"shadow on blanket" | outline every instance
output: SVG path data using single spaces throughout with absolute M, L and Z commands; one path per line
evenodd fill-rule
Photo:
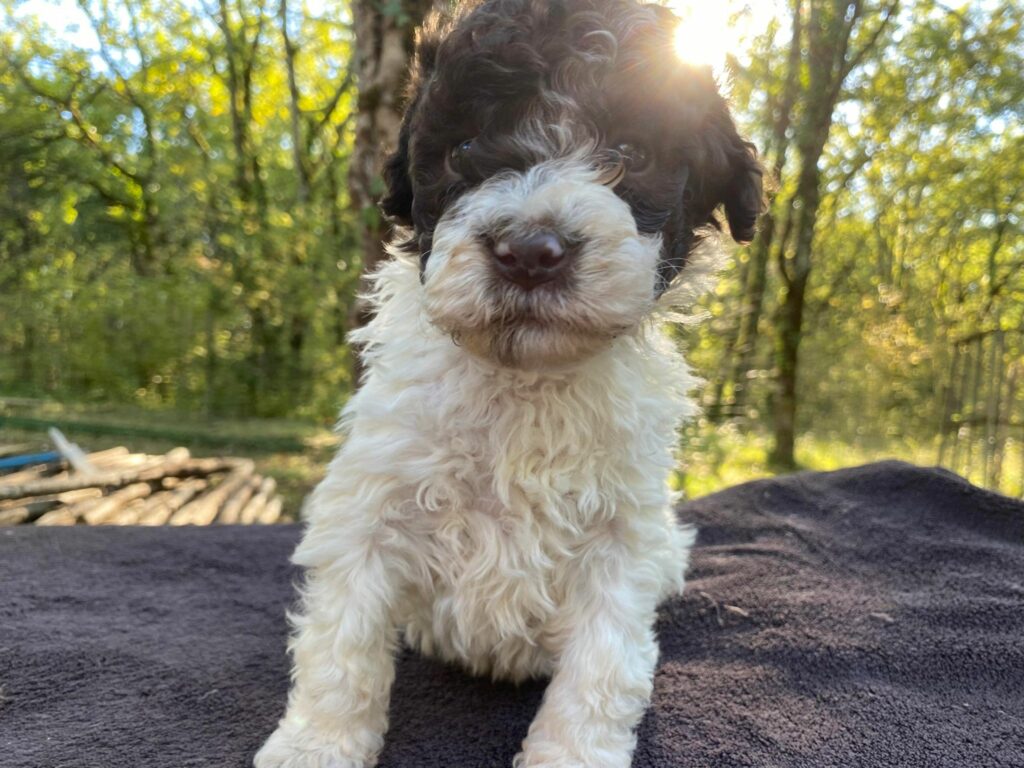
M 824 474 L 805 474 L 752 483 L 682 506 L 681 515 L 702 530 L 686 595 L 664 606 L 659 627 L 662 653 L 651 711 L 643 722 L 634 766 L 952 767 L 1024 766 L 1024 504 L 974 488 L 956 476 L 896 462 Z M 168 768 L 245 766 L 282 711 L 287 683 L 284 612 L 298 574 L 285 563 L 298 537 L 297 527 L 149 528 L 19 528 L 0 532 L 0 764 L 5 768 Z M 541 683 L 517 688 L 469 678 L 454 669 L 404 653 L 400 662 L 382 768 L 508 768 L 543 693 Z

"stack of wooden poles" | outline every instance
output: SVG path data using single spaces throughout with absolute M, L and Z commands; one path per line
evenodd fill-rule
M 252 460 L 241 458 L 193 458 L 186 448 L 177 448 L 161 456 L 132 453 L 125 446 L 83 455 L 84 461 L 50 460 L 0 475 L 0 526 L 28 524 L 43 525 L 150 525 L 269 524 L 280 521 L 283 500 L 276 492 L 275 479 L 257 474 Z

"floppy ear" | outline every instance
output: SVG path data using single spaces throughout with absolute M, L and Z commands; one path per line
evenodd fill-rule
M 396 223 L 403 226 L 412 226 L 413 189 L 410 174 L 410 159 L 409 150 L 411 117 L 415 108 L 415 102 L 406 110 L 400 130 L 397 149 L 386 159 L 383 169 L 383 177 L 387 192 L 380 201 L 380 207 L 384 214 Z
M 434 9 L 427 17 L 417 32 L 413 59 L 409 71 L 409 83 L 407 93 L 407 103 L 401 125 L 396 149 L 385 161 L 382 173 L 386 191 L 380 202 L 381 211 L 395 223 L 404 226 L 413 226 L 412 211 L 414 199 L 412 180 L 410 174 L 410 142 L 413 120 L 423 96 L 424 86 L 435 67 L 438 50 L 448 18 L 444 9 Z
M 732 238 L 738 243 L 749 243 L 755 238 L 757 220 L 765 208 L 763 188 L 763 169 L 756 155 L 756 149 L 752 143 L 744 141 L 736 134 L 729 160 L 730 177 L 724 190 L 722 200 Z
M 683 64 L 673 55 L 673 39 L 681 21 L 669 8 L 659 4 L 644 4 L 652 14 L 660 31 L 660 44 L 666 48 L 663 60 L 654 65 L 666 67 L 665 83 L 671 83 L 676 103 L 684 105 L 684 113 L 696 116 L 696 126 L 687 119 L 688 130 L 693 129 L 701 137 L 699 150 L 695 154 L 695 167 L 690 168 L 689 191 L 696 205 L 697 224 L 707 223 L 719 226 L 713 212 L 719 205 L 723 205 L 732 238 L 741 243 L 750 242 L 755 236 L 757 219 L 766 208 L 763 193 L 763 171 L 754 145 L 739 136 L 726 101 L 721 95 L 711 67 Z
M 738 243 L 750 243 L 755 236 L 757 219 L 766 209 L 763 191 L 763 170 L 754 145 L 740 137 L 724 100 L 716 95 L 717 102 L 704 124 L 702 161 L 697 168 L 698 210 L 706 211 L 709 222 L 718 226 L 712 211 L 722 205 L 732 238 Z

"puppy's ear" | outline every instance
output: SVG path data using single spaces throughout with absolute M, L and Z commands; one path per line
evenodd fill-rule
M 385 161 L 382 173 L 386 191 L 379 204 L 384 214 L 397 224 L 404 226 L 412 226 L 412 213 L 414 194 L 410 170 L 411 166 L 410 145 L 413 120 L 420 103 L 426 83 L 435 67 L 438 48 L 448 18 L 435 10 L 424 22 L 417 34 L 413 59 L 410 69 L 407 104 L 401 125 L 396 149 Z
M 400 130 L 397 149 L 386 159 L 383 169 L 383 177 L 387 192 L 380 201 L 380 207 L 384 214 L 397 224 L 404 226 L 412 226 L 413 189 L 410 173 L 410 158 L 409 149 L 411 129 L 410 125 L 415 106 L 415 101 L 406 110 Z
M 737 136 L 730 152 L 729 179 L 723 193 L 722 201 L 732 238 L 739 243 L 749 243 L 755 238 L 757 220 L 765 209 L 763 186 L 763 169 L 757 158 L 756 149 L 752 143 L 744 141 Z
M 707 193 L 714 190 L 714 199 L 705 201 L 713 208 L 722 204 L 732 238 L 739 243 L 749 243 L 755 237 L 757 219 L 765 209 L 763 186 L 763 168 L 758 159 L 755 146 L 739 135 L 725 99 L 716 94 L 705 122 L 705 161 L 703 187 Z

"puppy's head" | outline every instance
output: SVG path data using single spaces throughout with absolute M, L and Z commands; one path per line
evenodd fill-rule
M 420 33 L 399 146 L 384 168 L 388 191 L 381 207 L 398 224 L 412 230 L 400 247 L 420 259 L 428 318 L 469 350 L 508 366 L 539 367 L 580 360 L 640 324 L 669 283 L 682 271 L 703 230 L 716 225 L 715 210 L 722 205 L 734 239 L 751 240 L 762 205 L 761 170 L 751 145 L 740 138 L 709 69 L 686 65 L 673 52 L 677 18 L 663 7 L 626 0 L 485 0 L 461 8 L 452 17 L 432 17 Z

